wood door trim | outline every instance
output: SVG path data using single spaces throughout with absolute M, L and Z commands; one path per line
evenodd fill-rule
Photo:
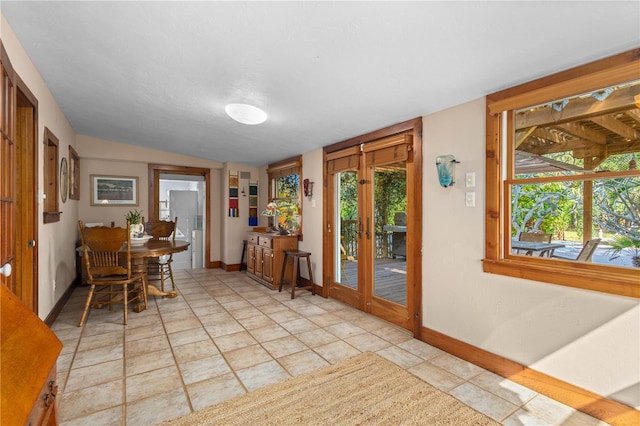
M 31 308 L 33 312 L 38 313 L 39 293 L 38 268 L 38 247 L 30 247 L 29 240 L 38 241 L 38 207 L 36 202 L 38 175 L 38 101 L 20 77 L 15 75 L 16 92 L 16 120 L 25 120 L 21 123 L 30 129 L 23 129 L 24 135 L 20 136 L 16 135 L 16 144 L 18 148 L 16 155 L 16 160 L 20 165 L 17 186 L 17 209 L 21 212 L 20 217 L 25 219 L 17 219 L 16 228 L 16 254 L 19 258 L 16 264 L 16 273 L 21 281 L 21 290 L 19 295 Z M 29 106 L 19 106 L 20 99 Z M 29 289 L 23 287 L 30 284 Z
M 422 117 L 418 117 L 413 119 L 371 132 L 330 145 L 326 146 L 323 148 L 326 153 L 330 153 L 354 146 L 373 141 L 404 132 L 413 132 L 415 137 L 416 130 L 419 129 L 421 142 L 422 124 Z
M 209 168 L 156 164 L 148 164 L 148 180 L 149 190 L 148 205 L 149 219 L 157 220 L 159 216 L 156 206 L 159 200 L 159 181 L 161 173 L 200 176 L 204 176 L 206 189 L 205 190 L 205 221 L 206 225 L 205 242 L 205 268 L 213 268 L 215 264 L 210 261 L 211 223 L 211 204 L 210 200 L 211 182 L 211 171 Z

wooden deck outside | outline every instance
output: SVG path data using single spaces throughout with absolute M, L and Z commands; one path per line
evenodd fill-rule
M 378 297 L 406 306 L 406 260 L 397 258 L 376 259 L 375 270 L 375 289 L 374 294 Z M 342 284 L 351 288 L 357 289 L 357 261 L 346 261 L 342 275 Z

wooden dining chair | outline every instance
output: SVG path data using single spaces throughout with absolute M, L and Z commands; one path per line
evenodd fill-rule
M 175 286 L 172 268 L 172 254 L 150 259 L 148 260 L 148 276 L 149 281 L 159 281 L 162 290 L 164 293 L 164 285 L 167 275 L 171 282 L 172 290 L 175 290 Z M 154 240 L 170 240 L 175 241 L 178 217 L 173 221 L 149 221 L 144 223 L 145 231 L 146 234 L 152 236 Z
M 96 227 L 85 227 L 82 221 L 78 222 L 82 247 L 82 252 L 87 272 L 90 288 L 79 324 L 82 327 L 92 306 L 101 307 L 106 304 L 112 310 L 112 305 L 122 303 L 124 312 L 124 324 L 128 325 L 128 305 L 134 303 L 147 307 L 147 289 L 146 272 L 133 273 L 132 269 L 130 245 L 130 232 L 129 225 L 125 228 L 100 226 Z
M 564 256 L 558 255 L 553 255 L 550 257 L 557 258 L 574 261 L 585 262 L 591 262 L 594 253 L 601 240 L 600 238 L 595 238 L 597 239 L 592 239 L 586 242 L 578 255 L 575 259 Z

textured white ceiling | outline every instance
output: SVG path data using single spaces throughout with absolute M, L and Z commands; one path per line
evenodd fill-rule
M 78 134 L 211 159 L 259 166 L 484 96 L 484 95 L 564 69 L 640 46 L 640 1 L 394 2 L 20 2 L 1 0 L 0 8 Z M 265 110 L 270 117 L 263 125 L 247 126 L 234 122 L 223 112 L 226 103 L 248 102 Z

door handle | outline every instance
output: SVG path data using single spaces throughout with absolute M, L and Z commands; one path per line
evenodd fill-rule
M 369 239 L 371 238 L 370 225 L 370 218 L 367 218 L 366 235 L 368 240 Z
M 361 238 L 361 236 L 363 228 L 363 224 L 360 216 L 358 219 L 358 231 L 357 229 L 358 238 Z
M 27 245 L 29 248 L 33 248 L 36 247 L 36 241 L 34 240 L 29 240 L 27 244 Z
M 6 277 L 8 277 L 11 275 L 12 269 L 11 265 L 12 264 L 8 263 L 4 265 L 0 269 L 0 274 L 1 274 Z

